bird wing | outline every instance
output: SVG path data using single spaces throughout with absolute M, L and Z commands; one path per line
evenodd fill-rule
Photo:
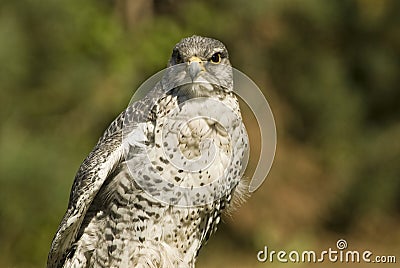
M 80 227 L 91 204 L 103 184 L 107 178 L 121 162 L 124 158 L 123 128 L 128 128 L 130 133 L 135 133 L 135 131 L 143 131 L 137 128 L 138 123 L 149 121 L 150 110 L 157 100 L 165 94 L 158 83 L 142 100 L 133 103 L 112 122 L 98 142 L 92 151 L 82 163 L 75 177 L 70 196 L 68 208 L 61 222 L 53 240 L 48 258 L 47 268 L 61 267 L 66 256 L 76 240 Z
M 70 197 L 69 205 L 55 236 L 52 243 L 48 259 L 48 267 L 58 267 L 75 240 L 80 227 L 87 211 L 91 203 L 102 185 L 108 176 L 120 162 L 123 157 L 123 152 L 120 131 L 106 139 L 101 143 L 97 144 L 93 151 L 88 156 L 81 165 L 75 178 Z

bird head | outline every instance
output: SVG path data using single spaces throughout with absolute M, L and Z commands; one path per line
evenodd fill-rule
M 223 43 L 215 39 L 198 36 L 192 36 L 183 39 L 178 43 L 177 43 L 173 49 L 171 57 L 168 63 L 168 67 L 173 70 L 174 76 L 169 76 L 169 78 L 174 77 L 174 85 L 191 84 L 200 83 L 211 91 L 211 87 L 206 85 L 217 85 L 227 90 L 232 90 L 232 70 L 227 49 Z

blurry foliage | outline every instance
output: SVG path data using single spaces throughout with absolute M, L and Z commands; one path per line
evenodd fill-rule
M 301 249 L 335 242 L 338 234 L 358 238 L 365 245 L 377 245 L 374 241 L 383 238 L 383 247 L 400 244 L 400 235 L 398 231 L 400 206 L 400 89 L 400 2 L 395 0 L 320 1 L 316 0 L 252 1 L 235 0 L 209 1 L 155 0 L 150 4 L 134 6 L 130 1 L 3 0 L 0 6 L 0 149 L 0 267 L 43 267 L 52 237 L 66 207 L 70 187 L 77 168 L 108 124 L 127 104 L 135 89 L 152 74 L 165 67 L 173 45 L 183 37 L 196 34 L 218 38 L 228 46 L 233 65 L 247 74 L 263 89 L 275 114 L 278 130 L 278 149 L 275 163 L 268 179 L 261 189 L 233 216 L 200 255 L 199 267 L 222 266 L 227 260 L 222 254 L 229 254 L 236 265 L 253 267 L 256 263 L 255 252 L 267 244 Z M 131 14 L 146 14 L 135 19 Z M 321 240 L 320 234 L 333 239 Z

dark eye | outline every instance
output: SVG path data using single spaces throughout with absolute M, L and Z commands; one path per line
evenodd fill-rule
M 211 62 L 215 64 L 217 64 L 221 62 L 221 53 L 217 52 L 218 53 L 213 54 L 210 59 Z
M 175 64 L 178 64 L 183 63 L 183 59 L 182 56 L 179 51 L 175 51 Z

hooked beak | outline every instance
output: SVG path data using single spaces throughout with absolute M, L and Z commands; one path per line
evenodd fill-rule
M 192 83 L 198 77 L 201 72 L 205 71 L 205 69 L 203 63 L 201 59 L 195 56 L 194 56 L 190 58 L 188 62 L 188 72 L 192 80 Z

